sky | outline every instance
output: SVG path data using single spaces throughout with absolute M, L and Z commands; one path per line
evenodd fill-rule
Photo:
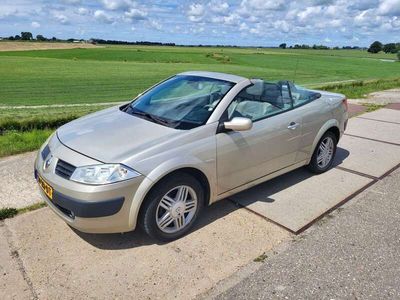
M 177 44 L 199 44 L 251 46 L 277 46 L 281 43 L 294 44 L 323 44 L 329 46 L 367 46 L 376 40 L 386 43 L 391 42 L 400 42 L 400 0 L 303 0 L 295 1 L 273 0 L 240 0 L 234 1 L 214 0 L 210 1 L 176 0 L 62 0 L 0 0 L 0 36 L 4 37 L 17 34 L 23 31 L 31 31 L 34 36 L 41 34 L 47 37 L 90 39 L 97 38 L 119 40 L 173 42 Z

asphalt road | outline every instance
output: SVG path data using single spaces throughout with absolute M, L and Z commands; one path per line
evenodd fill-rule
M 331 215 L 323 219 L 315 226 L 304 234 L 297 237 L 295 242 L 284 251 L 267 259 L 259 269 L 233 287 L 216 297 L 218 299 L 400 299 L 400 168 L 390 175 L 374 185 Z

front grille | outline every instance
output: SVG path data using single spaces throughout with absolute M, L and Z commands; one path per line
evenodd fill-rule
M 66 179 L 70 179 L 71 175 L 72 175 L 76 168 L 76 167 L 62 160 L 58 160 L 55 171 L 56 174 Z
M 43 150 L 42 149 L 41 156 L 43 160 L 45 160 L 49 154 L 50 153 L 50 149 L 48 145 L 47 144 Z

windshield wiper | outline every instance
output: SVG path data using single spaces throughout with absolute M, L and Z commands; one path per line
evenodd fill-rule
M 132 109 L 130 113 L 133 115 L 137 115 L 145 118 L 146 119 L 162 125 L 164 125 L 176 127 L 178 123 L 177 121 L 167 120 L 151 114 L 146 112 L 135 109 Z

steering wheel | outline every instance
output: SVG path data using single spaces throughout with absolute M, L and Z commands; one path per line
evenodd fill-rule
M 211 93 L 209 97 L 209 104 L 212 104 L 214 101 L 219 100 L 221 99 L 223 95 L 222 95 L 221 91 L 217 91 L 212 93 Z
M 223 95 L 222 94 L 220 91 L 216 91 L 218 92 L 214 92 L 209 95 L 208 104 L 204 105 L 204 109 L 205 108 L 209 110 L 209 109 L 213 109 L 215 106 L 215 102 L 221 99 Z

